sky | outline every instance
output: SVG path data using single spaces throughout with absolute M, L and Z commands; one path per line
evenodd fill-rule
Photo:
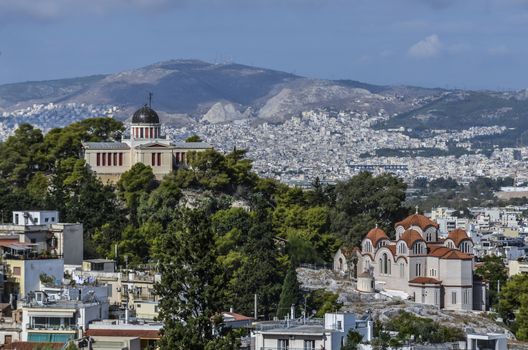
M 170 59 L 199 59 L 214 63 L 234 62 L 279 70 L 315 78 L 334 79 L 351 79 L 377 84 L 405 84 L 430 87 L 505 90 L 528 88 L 528 0 L 0 0 L 0 84 L 15 82 L 66 78 L 123 71 Z

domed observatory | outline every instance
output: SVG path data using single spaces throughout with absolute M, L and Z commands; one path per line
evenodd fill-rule
M 144 105 L 133 114 L 131 125 L 130 132 L 131 139 L 138 140 L 153 140 L 161 138 L 161 126 L 158 114 L 151 108 L 146 105 Z
M 123 173 L 131 169 L 134 164 L 141 163 L 151 167 L 154 175 L 159 180 L 177 168 L 187 166 L 187 157 L 189 152 L 201 152 L 213 147 L 205 142 L 173 142 L 161 133 L 161 125 L 158 113 L 148 105 L 144 105 L 133 113 L 129 133 L 123 135 L 120 142 L 83 142 L 84 158 L 89 167 L 104 182 L 108 181 L 116 183 Z

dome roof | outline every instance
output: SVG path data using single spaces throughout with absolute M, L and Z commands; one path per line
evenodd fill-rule
M 447 239 L 451 239 L 457 247 L 458 247 L 460 243 L 464 240 L 470 240 L 470 239 L 465 230 L 459 228 L 448 233 Z
M 433 227 L 438 228 L 439 226 L 438 224 L 425 216 L 420 214 L 414 214 L 409 216 L 403 220 L 399 222 L 397 222 L 395 226 L 401 226 L 405 229 L 407 229 L 412 226 L 416 226 L 421 228 L 423 230 L 427 229 L 427 228 L 432 226 Z
M 158 124 L 160 123 L 158 114 L 152 109 L 146 105 L 145 105 L 139 109 L 133 114 L 132 121 L 133 124 Z
M 371 241 L 373 246 L 377 246 L 376 245 L 379 240 L 385 239 L 388 240 L 389 238 L 384 231 L 376 227 L 368 232 L 365 238 L 370 240 Z
M 423 240 L 423 238 L 421 234 L 417 231 L 412 229 L 408 229 L 401 235 L 400 240 L 406 241 L 405 242 L 408 248 L 411 248 L 414 243 L 415 242 L 419 240 Z

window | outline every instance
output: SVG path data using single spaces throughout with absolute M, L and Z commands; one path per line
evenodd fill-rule
M 456 292 L 452 292 L 452 304 L 456 304 L 457 300 L 457 294 Z
M 156 162 L 156 153 L 152 153 L 151 156 L 151 165 L 153 166 L 157 165 L 155 164 Z
M 111 166 L 112 164 L 112 154 L 110 153 L 108 153 L 108 166 Z
M 52 217 L 51 220 L 53 223 L 55 221 L 55 217 Z
M 45 222 L 49 222 L 49 218 L 46 217 L 45 220 Z
M 117 153 L 113 153 L 113 165 L 115 166 L 118 164 L 117 159 L 117 155 L 118 157 Z
M 123 152 L 119 153 L 119 166 L 122 166 L 123 164 L 123 153 L 121 153 Z
M 278 344 L 278 350 L 288 350 L 289 348 L 289 340 L 287 339 L 279 339 L 277 340 Z
M 303 350 L 315 350 L 315 340 L 304 340 L 304 346 Z
M 21 274 L 21 268 L 19 267 L 13 267 L 13 275 L 16 276 L 20 276 Z
M 96 155 L 96 165 L 99 166 L 100 166 L 101 155 L 102 154 L 98 153 Z
M 18 226 L 19 222 L 19 214 L 15 214 L 15 224 L 17 224 Z
M 382 256 L 382 257 L 380 260 L 380 272 L 383 274 L 391 274 L 391 262 L 386 253 L 385 252 Z
M 36 239 L 30 239 L 30 241 L 33 245 L 34 244 L 36 243 Z
M 102 166 L 106 166 L 106 153 L 102 153 L 101 156 L 102 154 Z
M 416 273 L 414 274 L 418 277 L 419 275 L 420 277 L 422 273 L 421 264 L 416 264 L 415 268 L 416 272 L 415 270 Z
M 157 166 L 161 166 L 161 153 L 157 153 Z
M 400 278 L 404 278 L 405 276 L 404 264 L 402 263 L 399 264 L 400 274 Z
M 342 330 L 342 322 L 341 321 L 337 321 L 337 330 Z
M 7 345 L 12 343 L 12 335 L 5 335 L 4 338 L 4 344 Z

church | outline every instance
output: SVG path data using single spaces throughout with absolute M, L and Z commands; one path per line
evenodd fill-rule
M 416 213 L 395 224 L 396 237 L 392 241 L 384 231 L 377 227 L 370 230 L 362 240 L 360 248 L 341 247 L 334 257 L 334 270 L 346 274 L 357 280 L 357 291 L 371 293 L 377 290 L 397 295 L 406 295 L 415 302 L 453 310 L 486 310 L 486 285 L 474 276 L 473 242 L 464 230 L 458 229 L 450 232 L 446 238 L 439 237 L 438 224 L 425 216 Z
M 90 169 L 104 182 L 117 182 L 123 173 L 131 169 L 134 164 L 141 163 L 152 167 L 154 174 L 158 180 L 181 166 L 186 164 L 188 152 L 197 152 L 212 149 L 212 145 L 202 142 L 172 142 L 162 133 L 160 120 L 158 114 L 146 104 L 133 114 L 129 133 L 123 135 L 120 142 L 83 142 L 85 160 Z

